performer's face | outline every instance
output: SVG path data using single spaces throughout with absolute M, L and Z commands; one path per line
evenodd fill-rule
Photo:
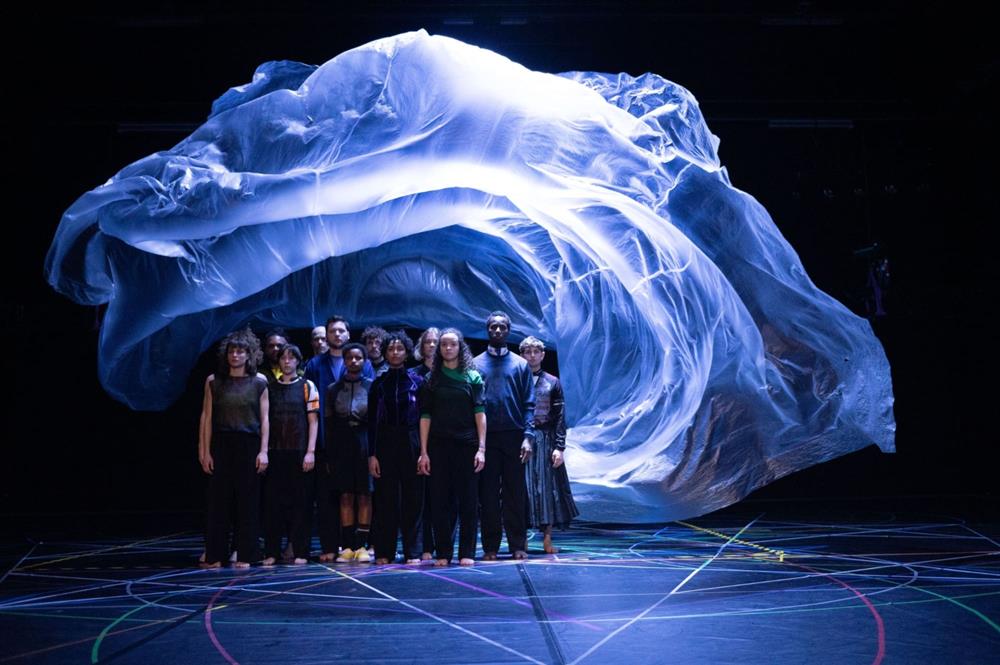
M 328 350 L 327 338 L 326 337 L 327 334 L 324 326 L 318 326 L 312 330 L 311 346 L 315 355 L 320 355 Z
M 424 359 L 428 359 L 433 358 L 436 349 L 438 345 L 438 337 L 435 335 L 426 335 L 422 343 L 421 354 Z
M 247 349 L 236 345 L 231 344 L 227 348 L 227 361 L 230 369 L 238 369 L 246 366 L 248 356 Z
M 394 368 L 399 368 L 405 363 L 407 356 L 406 348 L 402 342 L 398 340 L 394 340 L 387 345 L 386 352 L 386 359 L 389 365 Z
M 297 372 L 299 364 L 299 360 L 291 351 L 285 350 L 281 355 L 279 361 L 279 367 L 283 374 L 289 376 L 293 375 Z
M 362 369 L 364 361 L 364 355 L 359 349 L 355 348 L 350 350 L 345 354 L 343 359 L 347 374 L 356 375 L 360 373 Z
M 457 336 L 449 333 L 441 336 L 440 341 L 440 351 L 442 358 L 446 361 L 453 361 L 457 359 L 460 351 L 460 344 Z
M 337 321 L 328 325 L 327 332 L 327 339 L 328 345 L 332 348 L 339 349 L 348 342 L 350 335 L 346 325 L 342 321 Z
M 281 348 L 287 345 L 287 341 L 283 336 L 277 335 L 273 335 L 267 339 L 265 345 L 265 354 L 268 360 L 271 365 L 276 365 L 278 361 L 278 355 Z
M 536 346 L 530 346 L 525 348 L 521 354 L 533 372 L 539 370 L 545 355 L 545 351 Z
M 501 346 L 505 344 L 509 333 L 509 322 L 503 317 L 498 316 L 492 318 L 488 321 L 487 328 L 489 340 L 490 344 L 494 346 Z
M 381 350 L 382 340 L 378 338 L 371 338 L 365 343 L 369 358 L 376 362 L 381 358 Z

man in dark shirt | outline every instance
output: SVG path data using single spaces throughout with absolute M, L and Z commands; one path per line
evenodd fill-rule
M 485 383 L 487 433 L 486 440 L 486 463 L 480 478 L 480 500 L 484 561 L 496 560 L 501 540 L 501 526 L 506 533 L 509 549 L 516 560 L 526 558 L 526 486 L 523 465 L 533 452 L 534 377 L 526 361 L 508 350 L 506 343 L 510 330 L 510 318 L 505 312 L 493 312 L 486 321 L 489 345 L 486 351 L 475 358 L 475 364 Z

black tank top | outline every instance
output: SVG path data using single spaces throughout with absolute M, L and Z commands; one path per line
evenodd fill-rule
M 259 406 L 260 396 L 267 387 L 266 379 L 258 375 L 241 377 L 231 377 L 221 380 L 217 376 L 211 383 L 213 401 L 212 406 L 212 424 L 214 432 L 238 432 L 260 435 L 260 410 Z
M 306 392 L 308 387 L 304 379 L 299 378 L 291 383 L 271 382 L 269 386 L 269 415 L 270 425 L 269 448 L 276 450 L 306 450 L 308 441 L 308 425 Z

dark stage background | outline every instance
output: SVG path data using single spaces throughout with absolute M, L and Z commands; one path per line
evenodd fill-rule
M 229 87 L 247 82 L 258 63 L 279 58 L 318 64 L 372 39 L 421 28 L 491 49 L 538 71 L 656 72 L 691 89 L 699 100 L 734 184 L 763 202 L 819 287 L 865 316 L 869 259 L 856 254 L 877 243 L 892 269 L 884 315 L 872 321 L 892 363 L 898 426 L 897 455 L 881 455 L 874 447 L 784 479 L 754 494 L 762 499 L 879 497 L 946 494 L 995 496 L 991 455 L 995 442 L 996 271 L 990 234 L 998 219 L 993 201 L 996 53 L 988 21 L 959 4 L 792 2 L 472 2 L 432 3 L 385 1 L 358 3 L 352 10 L 327 2 L 199 4 L 172 2 L 79 4 L 58 12 L 41 3 L 25 5 L 5 18 L 3 172 L 7 250 L 3 263 L 2 330 L 8 365 L 0 516 L 47 512 L 200 511 L 203 505 L 202 477 L 196 461 L 196 429 L 203 372 L 191 377 L 189 395 L 165 413 L 135 413 L 105 396 L 95 377 L 98 311 L 76 305 L 47 288 L 42 273 L 44 255 L 62 213 L 74 200 L 134 160 L 178 142 L 206 118 L 212 101 Z

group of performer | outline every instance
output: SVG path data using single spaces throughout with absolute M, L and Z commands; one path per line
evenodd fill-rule
M 218 370 L 206 379 L 199 435 L 199 461 L 209 480 L 204 567 L 220 567 L 235 552 L 234 566 L 243 568 L 256 561 L 272 566 L 281 559 L 301 565 L 309 561 L 313 507 L 315 503 L 321 562 L 369 562 L 373 548 L 376 565 L 395 562 L 399 543 L 406 564 L 433 559 L 436 566 L 447 566 L 453 559 L 457 527 L 459 564 L 473 565 L 480 520 L 483 560 L 496 561 L 504 532 L 512 559 L 526 558 L 528 525 L 544 534 L 543 550 L 553 553 L 552 527 L 565 527 L 578 514 L 563 461 L 566 434 L 563 392 L 558 378 L 541 370 L 545 344 L 535 337 L 524 338 L 516 355 L 506 346 L 511 324 L 508 314 L 494 311 L 487 320 L 488 349 L 474 359 L 460 330 L 428 328 L 414 344 L 405 332 L 366 328 L 359 343 L 351 342 L 349 323 L 338 315 L 312 330 L 313 357 L 304 365 L 302 352 L 280 328 L 264 334 L 264 347 L 249 328 L 228 334 L 218 345 Z M 264 553 L 258 551 L 261 505 L 263 509 Z

